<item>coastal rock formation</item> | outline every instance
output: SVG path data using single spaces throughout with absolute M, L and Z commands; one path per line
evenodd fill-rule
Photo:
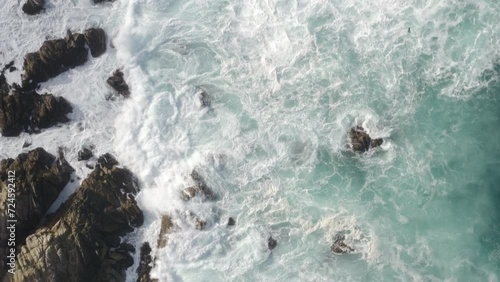
M 41 95 L 33 91 L 29 91 L 23 92 L 15 91 L 11 94 L 5 94 L 6 90 L 5 85 L 0 87 L 0 131 L 3 136 L 17 136 L 23 131 L 31 133 L 36 132 L 40 129 L 50 127 L 60 122 L 66 122 L 70 120 L 65 116 L 73 110 L 68 101 L 61 97 L 56 97 L 51 94 L 45 94 Z
M 125 97 L 129 97 L 130 95 L 129 87 L 127 83 L 125 81 L 123 72 L 120 70 L 115 70 L 112 76 L 107 79 L 107 83 L 119 94 L 124 96 Z
M 365 152 L 369 150 L 370 148 L 374 148 L 379 146 L 383 143 L 383 139 L 380 138 L 376 139 L 372 139 L 366 132 L 363 127 L 359 126 L 354 126 L 356 127 L 351 128 L 350 133 L 351 144 L 354 151 L 359 152 Z
M 151 255 L 152 250 L 148 242 L 144 242 L 142 246 L 140 252 L 140 260 L 139 265 L 136 271 L 138 275 L 138 277 L 137 282 L 151 282 L 153 281 L 150 276 L 150 273 L 153 266 L 153 259 Z
M 268 248 L 269 250 L 273 250 L 277 245 L 277 242 L 271 235 L 268 239 Z
M 18 251 L 17 260 L 17 269 L 10 281 L 124 281 L 126 268 L 130 266 L 133 262 L 129 253 L 131 249 L 129 245 L 120 243 L 120 237 L 132 231 L 133 227 L 137 227 L 143 224 L 143 215 L 134 198 L 137 191 L 137 181 L 129 170 L 118 167 L 118 162 L 108 153 L 99 158 L 95 169 L 81 185 L 51 218 L 33 234 L 27 237 L 26 242 Z
M 4 98 L 3 97 L 8 95 L 10 91 L 11 87 L 7 82 L 3 72 L 3 70 L 0 74 L 0 98 Z
M 232 217 L 229 217 L 227 224 L 227 226 L 234 226 L 236 222 L 235 221 Z
M 27 0 L 25 4 L 24 4 L 22 8 L 23 12 L 29 15 L 34 15 L 40 13 L 43 9 L 45 2 L 45 0 Z
M 99 28 L 90 28 L 85 31 L 85 39 L 93 57 L 98 57 L 102 55 L 106 50 L 106 35 L 103 29 Z
M 195 194 L 199 194 L 205 199 L 206 199 L 210 200 L 215 198 L 215 196 L 211 189 L 207 186 L 204 180 L 199 174 L 196 170 L 192 170 L 191 177 L 195 183 L 195 185 L 184 189 L 182 192 L 181 197 L 185 200 L 189 200 L 194 197 L 197 195 Z
M 354 249 L 344 243 L 345 237 L 344 235 L 337 234 L 334 239 L 334 242 L 331 247 L 331 251 L 336 254 L 345 254 L 354 251 Z
M 105 32 L 101 29 L 88 29 L 85 34 L 67 32 L 65 39 L 48 40 L 43 43 L 38 52 L 29 53 L 25 55 L 23 65 L 24 73 L 22 76 L 22 85 L 24 89 L 35 89 L 40 82 L 44 82 L 58 75 L 67 70 L 83 64 L 87 61 L 88 52 L 85 47 L 87 42 L 94 58 L 100 55 L 106 50 Z
M 97 3 L 110 2 L 114 2 L 114 0 L 93 0 L 94 3 L 99 4 Z
M 78 161 L 87 160 L 93 157 L 93 154 L 91 150 L 87 148 L 84 148 L 78 152 Z
M 173 225 L 171 217 L 167 215 L 163 215 L 162 217 L 161 224 L 160 232 L 158 240 L 158 248 L 162 248 L 166 246 L 167 242 L 167 234 L 169 230 L 173 227 Z
M 15 159 L 6 159 L 1 161 L 0 166 L 0 200 L 2 204 L 0 207 L 0 262 L 4 267 L 5 263 L 5 248 L 7 245 L 8 236 L 6 226 L 8 219 L 16 219 L 16 245 L 23 243 L 27 236 L 33 232 L 36 227 L 40 224 L 43 217 L 68 182 L 74 169 L 62 158 L 58 159 L 41 148 L 37 148 L 27 153 L 22 153 Z M 15 195 L 12 202 L 13 206 L 7 206 L 9 191 L 11 187 L 11 194 Z M 15 211 L 15 218 L 7 218 L 8 207 Z

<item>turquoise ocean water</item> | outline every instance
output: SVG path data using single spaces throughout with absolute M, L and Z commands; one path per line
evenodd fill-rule
M 50 129 L 33 138 L 34 146 L 43 146 L 55 153 L 58 145 L 79 146 L 93 141 L 98 155 L 110 151 L 139 177 L 143 189 L 137 200 L 146 213 L 145 226 L 128 238 L 139 248 L 142 241 L 149 241 L 157 258 L 152 275 L 163 281 L 499 281 L 500 277 L 500 4 L 498 0 L 462 1 L 408 0 L 247 0 L 123 0 L 101 6 L 90 5 L 89 1 L 49 1 L 47 11 L 36 19 L 23 18 L 16 1 L 9 0 L 3 4 L 3 40 L 1 60 L 31 51 L 45 39 L 39 35 L 64 36 L 66 28 L 76 30 L 95 25 L 105 28 L 113 45 L 105 55 L 42 85 L 47 91 L 67 97 L 75 106 L 74 120 L 81 119 L 87 131 L 81 132 L 70 123 L 68 137 Z M 348 130 L 360 124 L 375 138 L 384 138 L 383 146 L 361 155 L 348 150 Z M 107 74 L 121 67 L 132 90 L 131 99 L 111 103 L 105 100 Z M 188 175 L 196 168 L 219 198 L 207 202 L 198 197 L 186 202 L 178 195 L 193 182 Z M 169 234 L 167 248 L 155 248 L 162 214 L 172 215 L 175 226 Z M 329 249 L 336 234 L 343 234 L 355 253 L 334 256 Z M 202 107 L 199 97 L 201 91 L 207 92 L 211 106 Z M 271 234 L 279 243 L 272 252 L 267 249 L 267 239 Z M 208 222 L 203 231 L 195 229 L 195 216 Z M 88 172 L 68 155 L 82 179 Z M 128 281 L 135 281 L 138 252 L 135 266 L 128 270 Z M 5 146 L 20 147 L 24 140 L 13 139 Z M 237 220 L 234 228 L 225 227 L 229 216 Z M 24 35 L 33 33 L 31 42 Z M 12 154 L 2 149 L 2 156 Z
M 163 279 L 192 281 L 498 281 L 500 272 L 500 80 L 499 47 L 500 39 L 500 3 L 496 1 L 271 1 L 137 1 L 128 4 L 128 19 L 120 37 L 124 60 L 128 60 L 137 93 L 134 102 L 126 105 L 122 120 L 117 122 L 118 134 L 117 150 L 140 176 L 145 185 L 141 203 L 150 210 L 151 226 L 158 226 L 158 212 L 173 212 L 178 227 L 169 237 L 168 248 L 158 251 L 159 261 L 154 273 Z M 193 166 L 199 170 L 220 197 L 216 202 L 181 202 L 175 194 L 190 181 L 187 176 Z M 354 154 L 347 149 L 349 127 L 362 124 L 372 136 L 385 138 L 383 147 L 364 154 Z M 345 234 L 347 243 L 356 249 L 356 253 L 340 256 L 331 254 L 329 248 L 336 233 Z M 188 222 L 187 209 L 207 220 L 207 230 L 198 231 Z M 201 107 L 196 95 L 202 89 L 210 95 L 210 109 Z M 278 240 L 278 247 L 271 252 L 265 250 L 269 234 Z M 229 215 L 237 219 L 237 225 L 229 230 L 224 226 Z M 154 231 L 137 236 L 154 238 Z

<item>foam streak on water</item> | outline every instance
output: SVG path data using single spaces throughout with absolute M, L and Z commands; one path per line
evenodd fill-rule
M 349 0 L 277 1 L 268 0 L 222 1 L 188 0 L 184 1 L 124 0 L 109 8 L 117 16 L 108 28 L 115 31 L 116 64 L 122 65 L 134 94 L 124 103 L 115 119 L 101 123 L 112 128 L 112 139 L 96 141 L 105 149 L 109 149 L 141 179 L 143 189 L 137 200 L 146 213 L 146 225 L 129 237 L 139 246 L 144 239 L 150 241 L 158 258 L 152 275 L 167 281 L 498 281 L 500 274 L 499 144 L 500 92 L 499 74 L 500 5 L 496 0 L 462 1 Z M 382 148 L 361 155 L 346 151 L 348 129 L 354 125 L 363 125 L 372 136 L 386 138 Z M 188 175 L 195 167 L 219 197 L 217 201 L 181 200 L 178 193 L 192 183 Z M 164 249 L 155 249 L 162 213 L 172 214 L 175 226 Z M 345 234 L 347 243 L 357 249 L 353 255 L 337 256 L 330 254 L 330 246 L 336 233 Z M 203 90 L 210 94 L 210 108 L 203 108 L 196 94 Z M 197 231 L 191 213 L 206 220 L 206 231 Z M 271 233 L 279 245 L 272 253 L 267 250 L 267 238 Z M 236 218 L 236 226 L 230 229 L 225 226 L 229 216 Z M 129 281 L 135 281 L 135 266 L 128 271 Z

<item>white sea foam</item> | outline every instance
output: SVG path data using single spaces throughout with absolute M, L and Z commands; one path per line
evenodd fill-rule
M 139 177 L 142 189 L 137 199 L 146 216 L 145 225 L 127 237 L 139 249 L 142 242 L 149 241 L 157 258 L 152 275 L 166 281 L 328 281 L 332 279 L 344 281 L 410 281 L 458 279 L 456 273 L 443 270 L 451 267 L 444 251 L 451 248 L 435 238 L 441 236 L 453 241 L 469 240 L 470 250 L 479 247 L 474 232 L 454 238 L 445 230 L 427 229 L 427 221 L 444 225 L 434 217 L 453 216 L 439 208 L 447 203 L 443 197 L 453 192 L 452 186 L 440 176 L 441 171 L 453 175 L 457 160 L 439 158 L 450 153 L 441 143 L 458 145 L 450 136 L 454 131 L 424 131 L 419 120 L 430 123 L 421 108 L 434 106 L 428 99 L 468 100 L 485 84 L 477 78 L 495 61 L 500 35 L 496 16 L 500 9 L 494 1 L 443 3 L 433 0 L 416 2 L 402 1 L 235 1 L 231 3 L 208 1 L 157 1 L 123 0 L 103 7 L 90 5 L 88 1 L 51 1 L 45 13 L 31 18 L 24 16 L 15 0 L 0 4 L 2 20 L 1 37 L 11 39 L 2 42 L 0 58 L 5 63 L 13 59 L 20 70 L 23 54 L 38 49 L 45 37 L 62 37 L 67 27 L 76 30 L 95 25 L 102 26 L 111 37 L 116 49 L 108 48 L 106 54 L 43 84 L 41 89 L 67 98 L 75 107 L 71 122 L 59 128 L 48 129 L 37 135 L 2 139 L 1 157 L 15 157 L 25 140 L 32 140 L 32 148 L 42 146 L 54 154 L 58 146 L 67 146 L 67 157 L 80 179 L 68 186 L 53 210 L 89 172 L 75 156 L 82 145 L 94 145 L 96 155 L 111 151 Z M 361 124 L 373 138 L 385 138 L 382 147 L 362 155 L 351 154 L 346 148 L 349 128 Z M 180 199 L 181 190 L 193 184 L 189 176 L 193 168 L 199 172 L 218 196 L 218 201 L 203 201 L 197 197 L 187 203 Z M 121 67 L 132 90 L 130 100 L 105 101 L 109 91 L 104 81 L 111 71 Z M 348 256 L 332 256 L 329 250 L 333 236 L 341 232 L 357 252 Z M 156 247 L 162 213 L 172 215 L 175 227 L 169 235 L 167 247 L 160 250 Z M 477 260 L 460 264 L 493 281 L 499 278 Z M 205 109 L 198 100 L 201 89 L 210 95 L 211 106 Z M 139 255 L 136 251 L 134 266 L 127 271 L 129 281 L 135 281 Z M 193 214 L 207 221 L 206 230 L 196 231 Z M 267 250 L 267 238 L 271 235 L 278 240 L 278 247 L 271 252 Z M 227 217 L 236 218 L 236 227 L 226 228 Z M 19 71 L 8 75 L 9 82 L 18 81 Z M 458 132 L 463 124 L 456 122 L 453 129 Z M 422 130 L 421 135 L 413 136 L 411 130 Z M 449 229 L 458 232 L 457 226 L 448 225 Z M 494 261 L 497 257 L 497 250 L 490 254 Z

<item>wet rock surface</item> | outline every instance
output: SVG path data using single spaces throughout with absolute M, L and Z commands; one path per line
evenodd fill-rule
M 125 281 L 125 269 L 134 263 L 130 255 L 131 250 L 129 245 L 120 243 L 120 237 L 132 231 L 133 227 L 137 227 L 143 224 L 143 214 L 137 205 L 135 198 L 137 191 L 137 181 L 129 170 L 118 167 L 118 163 L 111 155 L 107 154 L 99 157 L 95 170 L 83 181 L 81 185 L 48 221 L 27 238 L 25 245 L 18 249 L 17 260 L 17 271 L 10 281 Z
M 0 200 L 3 204 L 0 207 L 0 263 L 5 266 L 5 249 L 7 245 L 8 236 L 6 226 L 8 218 L 6 209 L 11 208 L 16 211 L 16 245 L 23 243 L 27 236 L 32 233 L 40 223 L 45 214 L 69 181 L 70 177 L 74 170 L 64 159 L 58 159 L 40 147 L 27 153 L 23 153 L 14 159 L 6 159 L 1 161 L 0 166 Z M 14 188 L 10 191 L 15 195 L 13 203 L 15 206 L 8 207 L 8 188 Z M 9 181 L 9 176 L 13 174 L 8 171 L 14 172 L 14 180 Z
M 383 143 L 383 139 L 380 138 L 376 139 L 372 139 L 368 134 L 363 127 L 359 126 L 354 126 L 356 127 L 352 127 L 349 133 L 350 136 L 352 149 L 357 152 L 365 152 L 372 148 L 378 147 L 379 146 Z
M 140 252 L 140 260 L 139 265 L 136 271 L 138 275 L 137 282 L 150 282 L 155 281 L 151 279 L 150 273 L 153 266 L 153 259 L 151 254 L 152 250 L 148 242 L 144 242 L 142 246 Z
M 31 90 L 36 88 L 38 84 L 56 76 L 67 70 L 84 64 L 87 60 L 88 52 L 85 47 L 88 43 L 92 55 L 96 57 L 102 54 L 106 49 L 106 42 L 104 30 L 97 28 L 87 29 L 84 36 L 84 34 L 68 32 L 64 39 L 46 40 L 37 52 L 29 53 L 25 55 L 23 65 L 24 72 L 22 75 L 22 85 L 24 89 Z
M 45 1 L 46 0 L 27 0 L 23 6 L 22 8 L 23 12 L 29 15 L 34 15 L 39 13 L 44 9 Z
M 10 86 L 4 84 L 0 86 L 0 131 L 3 136 L 18 136 L 21 132 L 36 133 L 39 129 L 46 128 L 53 126 L 60 122 L 65 122 L 69 121 L 66 115 L 72 111 L 72 107 L 67 100 L 61 97 L 56 97 L 51 94 L 39 94 L 34 91 L 15 91 L 9 94 Z M 2 79 L 0 76 L 0 84 Z
M 277 245 L 277 242 L 271 235 L 268 239 L 268 243 L 267 245 L 269 250 L 273 250 Z
M 125 96 L 123 97 L 128 97 L 130 96 L 130 92 L 128 84 L 125 81 L 123 72 L 120 70 L 115 70 L 112 75 L 112 76 L 107 79 L 107 83 L 119 94 Z
M 331 251 L 335 254 L 344 254 L 349 253 L 354 251 L 354 249 L 344 243 L 345 237 L 344 235 L 337 234 L 334 239 L 334 242 L 331 247 Z
M 158 240 L 158 248 L 162 248 L 166 246 L 167 244 L 167 234 L 169 231 L 173 226 L 172 220 L 170 216 L 166 215 L 164 215 L 162 216 L 160 232 Z
M 192 178 L 195 184 L 195 185 L 184 189 L 182 192 L 181 197 L 185 200 L 189 200 L 194 197 L 198 194 L 202 196 L 203 199 L 211 200 L 215 199 L 215 196 L 213 192 L 206 184 L 204 180 L 200 174 L 195 170 L 193 170 L 191 174 L 191 178 Z
M 229 217 L 227 224 L 227 226 L 234 226 L 236 222 L 235 221 L 232 217 Z
M 78 152 L 78 161 L 88 160 L 93 157 L 93 153 L 90 149 L 86 148 L 84 148 Z
M 85 39 L 93 57 L 98 57 L 102 55 L 106 50 L 106 35 L 103 29 L 99 28 L 91 28 L 86 30 L 84 35 Z

